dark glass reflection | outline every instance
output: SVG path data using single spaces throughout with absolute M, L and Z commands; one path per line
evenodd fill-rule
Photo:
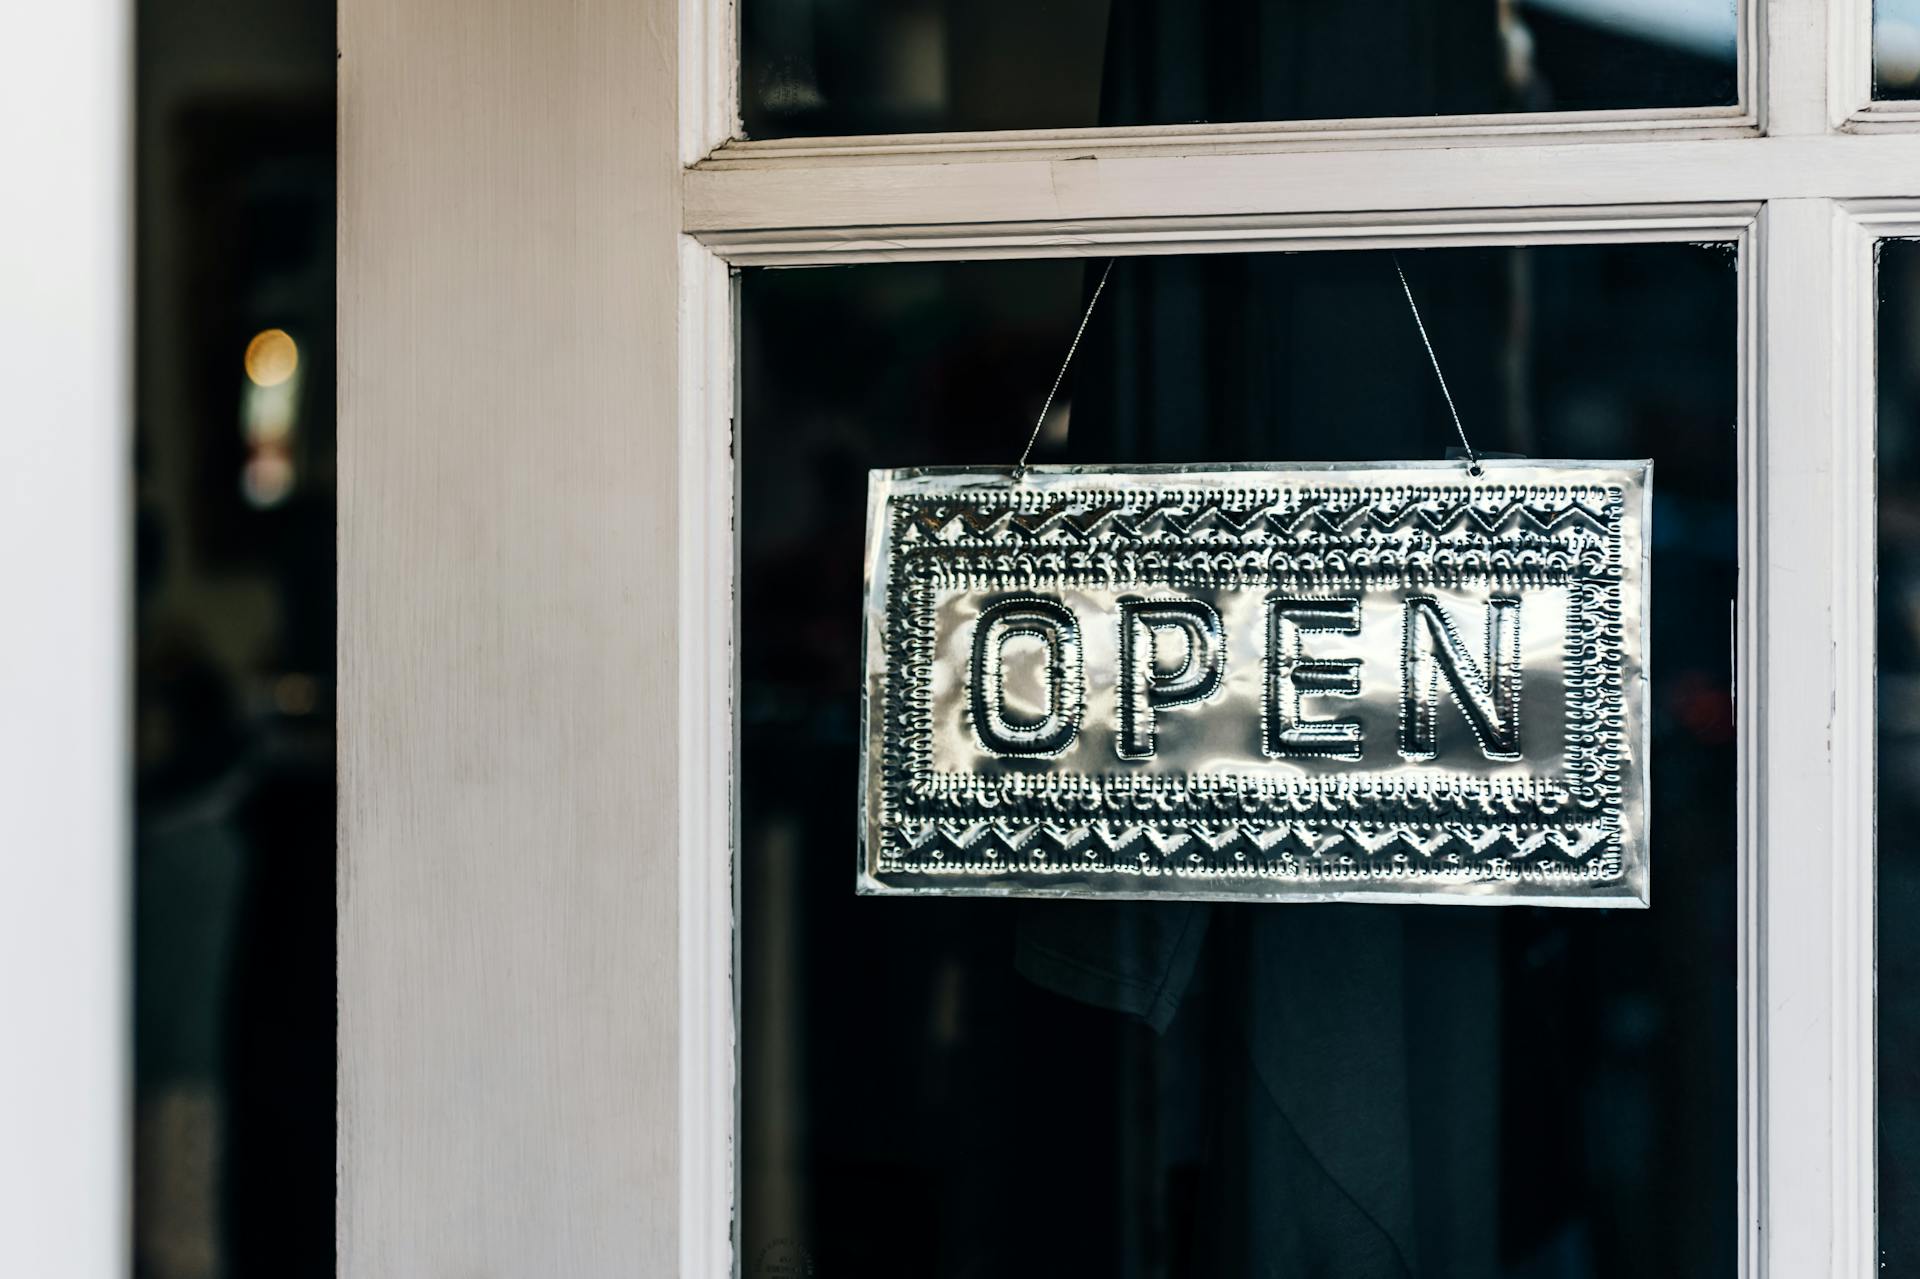
M 1201 5 L 1179 0 L 741 0 L 742 112 L 748 136 L 756 138 L 958 130 L 1116 126 L 1732 105 L 1737 101 L 1736 0 L 1375 0 L 1369 3 L 1326 3 L 1321 0 L 1229 0 Z
M 1883 1275 L 1912 1274 L 1909 1261 L 1920 1254 L 1920 1076 L 1920 944 L 1910 924 L 1920 913 L 1920 843 L 1907 835 L 1920 819 L 1920 241 L 1889 241 L 1882 246 L 1879 260 L 1878 359 L 1877 792 L 1878 1226 Z
M 1066 347 L 1094 277 L 1080 263 L 1040 261 L 747 272 L 743 280 L 741 836 L 743 1268 L 750 1276 L 807 1258 L 832 1276 L 1561 1276 L 1730 1275 L 1736 1263 L 1735 783 L 1729 618 L 1736 590 L 1736 270 L 1726 246 L 1640 245 L 1402 254 L 1476 446 L 1540 457 L 1654 457 L 1652 911 L 859 899 L 854 894 L 863 502 L 868 467 L 1013 462 Z M 1389 257 L 1370 253 L 1121 259 L 1034 460 L 1094 462 L 1437 458 L 1455 437 Z
M 134 906 L 134 1274 L 143 1279 L 334 1275 L 334 396 L 335 14 L 332 0 L 239 6 L 220 0 L 139 0 L 138 18 L 136 537 L 137 541 Z

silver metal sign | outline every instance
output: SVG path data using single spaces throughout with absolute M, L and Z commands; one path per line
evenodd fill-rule
M 1201 899 L 1394 900 L 1628 906 L 1647 904 L 1645 648 L 1650 462 L 1488 462 L 1477 479 L 1460 463 L 994 471 L 908 470 L 872 474 L 868 514 L 860 891 L 866 892 Z

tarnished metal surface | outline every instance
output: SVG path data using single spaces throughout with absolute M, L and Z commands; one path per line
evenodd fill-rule
M 1645 652 L 1649 462 L 1489 462 L 1479 479 L 1458 462 L 1256 467 L 873 472 L 869 496 L 859 888 L 861 892 L 1639 905 L 1647 903 Z

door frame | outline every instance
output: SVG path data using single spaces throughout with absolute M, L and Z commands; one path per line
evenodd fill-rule
M 618 130 L 644 160 L 626 193 L 645 196 L 639 217 L 592 221 L 535 289 L 558 316 L 601 250 L 630 255 L 636 239 L 675 245 L 665 292 L 651 256 L 632 280 L 634 310 L 534 375 L 572 378 L 606 360 L 638 361 L 653 379 L 633 402 L 591 400 L 598 444 L 621 436 L 672 464 L 662 481 L 622 472 L 585 482 L 587 499 L 651 504 L 660 519 L 626 535 L 631 587 L 661 601 L 667 661 L 630 676 L 653 721 L 609 726 L 602 741 L 482 746 L 476 767 L 509 798 L 550 809 L 555 784 L 584 804 L 603 798 L 604 774 L 562 780 L 563 767 L 610 743 L 670 779 L 671 827 L 568 845 L 568 865 L 632 862 L 631 899 L 654 924 L 665 892 L 672 944 L 636 937 L 618 910 L 563 921 L 603 939 L 625 991 L 578 982 L 563 953 L 521 953 L 581 1017 L 549 1018 L 540 1031 L 569 1051 L 598 1044 L 577 1021 L 617 1009 L 616 1047 L 664 1035 L 675 1051 L 632 1086 L 645 1095 L 606 1140 L 644 1146 L 636 1115 L 671 1118 L 670 1166 L 569 1131 L 538 1137 L 534 1176 L 583 1139 L 593 1153 L 579 1189 L 593 1196 L 634 1184 L 672 1210 L 637 1227 L 595 1219 L 589 1240 L 548 1198 L 536 1198 L 512 1238 L 555 1246 L 592 1274 L 639 1254 L 695 1275 L 733 1274 L 737 1185 L 737 721 L 735 269 L 891 260 L 1718 240 L 1739 248 L 1741 586 L 1733 630 L 1739 713 L 1739 1199 L 1742 1276 L 1873 1276 L 1873 245 L 1920 231 L 1920 104 L 1871 103 L 1862 51 L 1871 0 L 1766 0 L 1742 11 L 1741 105 L 1737 110 L 739 142 L 736 16 L 728 0 L 639 0 L 621 13 L 553 12 L 537 0 L 483 0 L 480 9 L 342 2 L 342 1264 L 352 1274 L 461 1254 L 402 1239 L 380 1196 L 413 1194 L 440 1222 L 469 1223 L 520 1176 L 438 1173 L 425 1192 L 400 1187 L 460 1115 L 522 1141 L 530 1102 L 475 1121 L 420 1089 L 450 1055 L 395 1019 L 385 985 L 478 1011 L 501 1003 L 485 974 L 446 960 L 471 929 L 522 926 L 512 894 L 463 893 L 450 908 L 432 877 L 396 878 L 388 799 L 416 817 L 430 865 L 452 873 L 468 850 L 433 830 L 452 792 L 445 779 L 381 775 L 409 751 L 438 741 L 448 675 L 421 669 L 418 634 L 377 591 L 423 517 L 473 499 L 425 474 L 384 475 L 406 445 L 378 434 L 386 415 L 420 403 L 421 377 L 369 356 L 373 336 L 499 394 L 528 371 L 423 344 L 419 320 L 525 295 L 466 283 L 470 255 L 422 263 L 377 240 L 380 215 L 419 197 L 409 175 L 438 146 L 429 131 L 482 101 L 495 135 L 461 136 L 463 151 L 523 173 L 530 149 Z M 630 604 L 577 590 L 564 619 L 502 594 L 526 579 L 492 563 L 460 563 L 450 590 L 485 602 L 532 646 L 557 627 L 631 628 Z M 454 213 L 463 250 L 508 253 L 572 198 L 564 188 L 513 186 L 511 219 Z M 572 1056 L 473 1039 L 463 1050 L 507 1058 L 521 1087 L 603 1089 L 617 1054 Z M 515 529 L 557 554 L 581 483 L 541 482 Z M 486 83 L 539 23 L 563 27 L 538 43 L 548 75 Z M 484 464 L 506 466 L 531 419 L 492 428 Z M 511 848 L 486 845 L 480 880 L 523 883 Z M 458 192 L 498 195 L 499 177 L 438 166 Z M 407 268 L 426 271 L 426 293 L 360 292 Z M 605 70 L 608 27 L 642 60 L 625 77 Z M 460 1099 L 501 1105 L 498 1089 L 459 1076 Z M 583 680 L 560 690 L 567 708 L 606 693 Z M 657 105 L 667 75 L 671 129 L 634 113 Z M 370 128 L 373 110 L 406 126 L 403 145 Z M 591 79 L 554 106 L 550 85 L 584 70 Z M 535 712 L 501 705 L 487 723 L 509 730 Z M 449 47 L 435 18 L 459 22 L 466 39 Z M 643 739 L 664 713 L 676 731 Z M 564 922 L 538 901 L 541 928 Z M 560 175 L 590 185 L 590 165 Z

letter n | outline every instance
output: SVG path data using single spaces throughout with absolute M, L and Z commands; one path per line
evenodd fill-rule
M 1409 759 L 1430 759 L 1436 754 L 1436 720 L 1439 683 L 1444 679 L 1454 702 L 1459 706 L 1487 759 L 1514 760 L 1521 758 L 1519 716 L 1522 676 L 1519 632 L 1520 600 L 1496 596 L 1488 602 L 1485 672 L 1462 643 L 1449 616 L 1434 597 L 1414 595 L 1406 600 L 1400 752 Z

